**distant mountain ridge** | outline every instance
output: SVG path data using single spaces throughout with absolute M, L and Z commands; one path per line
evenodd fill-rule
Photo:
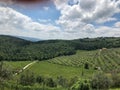
M 35 42 L 39 41 L 43 41 L 41 39 L 29 37 L 20 36 L 16 36 L 16 37 L 26 40 Z
M 13 61 L 22 60 L 44 60 L 60 56 L 66 55 L 70 55 L 75 54 L 77 50 L 94 50 L 104 48 L 115 48 L 120 47 L 120 37 L 106 37 L 92 38 L 88 38 L 72 40 L 45 40 L 39 41 L 25 40 L 25 37 L 24 39 L 19 37 L 10 36 L 0 35 L 0 60 L 15 60 Z

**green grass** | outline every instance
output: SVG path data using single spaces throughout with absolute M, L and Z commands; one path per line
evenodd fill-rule
M 113 89 L 109 89 L 112 90 L 120 90 L 120 88 L 115 88 Z
M 42 61 L 37 63 L 36 63 L 29 68 L 27 70 L 31 71 L 37 75 L 42 75 L 48 77 L 53 77 L 54 78 L 58 76 L 62 76 L 67 78 L 71 78 L 76 76 L 81 77 L 82 69 L 83 68 L 77 67 L 66 66 L 54 64 L 47 62 Z M 85 77 L 88 78 L 92 73 L 93 75 L 94 70 L 83 70 L 84 74 L 84 79 Z
M 21 69 L 25 66 L 31 62 L 33 61 L 5 61 L 4 64 L 9 67 L 10 67 L 15 70 L 16 69 Z

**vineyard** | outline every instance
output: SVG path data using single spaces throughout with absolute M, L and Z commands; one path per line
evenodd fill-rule
M 57 64 L 66 66 L 79 67 L 87 67 L 87 69 L 89 68 L 97 70 L 101 70 L 107 72 L 109 72 L 113 70 L 118 70 L 116 71 L 120 72 L 120 48 L 112 49 L 102 48 L 102 49 L 91 51 L 77 51 L 77 54 L 76 55 L 68 56 L 57 57 L 53 59 L 49 60 L 46 61 L 50 63 Z
M 35 61 L 4 61 L 4 65 L 6 65 L 8 69 L 12 69 L 14 71 L 12 72 L 20 71 L 22 72 L 13 75 L 14 79 L 13 77 L 11 81 L 14 85 L 20 80 L 22 76 L 27 75 L 34 75 L 34 79 L 36 80 L 38 76 L 42 77 L 43 78 L 47 81 L 50 77 L 53 81 L 57 82 L 57 81 L 59 77 L 62 77 L 63 81 L 65 84 L 65 85 L 69 85 L 69 84 L 73 78 L 76 79 L 76 78 L 79 80 L 93 80 L 93 77 L 95 77 L 95 81 L 96 80 L 96 76 L 94 75 L 98 75 L 98 73 L 100 73 L 102 74 L 97 77 L 99 78 L 103 73 L 105 76 L 105 80 L 103 75 L 100 79 L 102 84 L 103 82 L 102 81 L 106 80 L 110 81 L 111 84 L 110 83 L 111 86 L 109 90 L 120 90 L 119 87 L 119 83 L 120 67 L 120 48 L 113 48 L 111 49 L 103 48 L 101 49 L 89 51 L 82 50 L 78 50 L 76 54 L 75 55 L 63 56 L 57 57 L 52 59 L 41 61 L 37 61 L 31 65 L 30 64 Z M 51 88 L 47 86 L 46 85 L 44 90 L 68 90 L 62 86 L 60 88 L 58 82 L 58 87 Z M 34 85 L 29 87 L 34 89 L 28 89 L 31 90 L 39 90 L 35 88 L 37 87 L 38 89 L 42 88 L 42 84 L 38 84 L 38 82 L 34 82 Z M 115 77 L 116 75 L 116 79 L 112 78 L 114 74 Z M 4 84 L 7 85 L 13 85 L 10 83 L 8 84 Z M 29 66 L 25 69 L 22 69 L 27 66 Z M 18 87 L 21 88 L 25 88 L 23 85 L 22 87 Z M 111 85 L 117 85 L 115 87 Z M 115 83 L 117 82 L 118 84 L 114 84 L 115 81 Z M 27 90 L 25 89 L 20 89 L 23 90 Z M 8 90 L 10 89 L 6 89 L 4 90 Z M 90 81 L 89 84 L 91 85 Z M 115 72 L 115 73 L 112 72 L 116 71 Z M 11 87 L 6 87 L 9 88 Z M 117 74 L 116 72 L 117 70 Z M 65 83 L 66 81 L 67 83 Z M 2 88 L 1 90 L 3 90 Z M 13 90 L 12 88 L 11 90 Z M 14 90 L 16 90 L 15 88 Z M 93 90 L 92 88 L 91 90 Z M 96 90 L 95 88 L 94 90 Z M 27 77 L 28 79 L 28 76 Z M 47 88 L 49 89 L 46 89 Z
M 103 49 L 88 51 L 82 50 L 78 50 L 76 54 L 74 55 L 66 56 L 62 56 L 47 60 L 36 63 L 29 67 L 27 70 L 29 70 L 33 72 L 38 75 L 40 74 L 40 75 L 56 77 L 61 75 L 62 76 L 68 77 L 68 78 L 76 76 L 76 75 L 79 76 L 81 75 L 83 68 L 84 70 L 84 74 L 88 75 L 84 77 L 88 77 L 90 76 L 97 71 L 103 71 L 109 73 L 113 71 L 118 71 L 116 72 L 120 73 L 120 48 L 116 48 L 110 49 L 103 48 Z M 19 70 L 21 69 L 28 64 L 32 62 L 33 61 L 27 61 L 7 62 L 8 61 L 4 62 L 6 65 L 11 67 L 15 70 Z

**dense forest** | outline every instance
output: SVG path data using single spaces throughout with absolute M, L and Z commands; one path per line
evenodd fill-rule
M 104 48 L 113 48 L 120 47 L 120 37 L 106 37 L 92 38 L 88 38 L 72 40 L 49 40 L 39 41 L 35 42 L 29 41 L 15 37 L 10 36 L 0 35 L 0 60 L 6 60 L 11 61 L 9 60 L 16 61 L 21 60 L 19 61 L 26 60 L 44 60 L 56 57 L 58 56 L 69 55 L 75 54 L 77 50 L 92 50 Z

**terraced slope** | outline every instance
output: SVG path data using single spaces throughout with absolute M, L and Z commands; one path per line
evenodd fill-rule
M 93 51 L 78 51 L 76 55 L 68 56 L 64 56 L 55 58 L 47 61 L 47 62 L 56 64 L 68 66 L 79 67 L 91 68 L 101 70 L 107 72 L 109 72 L 113 70 L 116 70 L 120 72 L 120 48 L 112 49 L 108 49 L 104 48 L 102 49 L 101 49 Z

